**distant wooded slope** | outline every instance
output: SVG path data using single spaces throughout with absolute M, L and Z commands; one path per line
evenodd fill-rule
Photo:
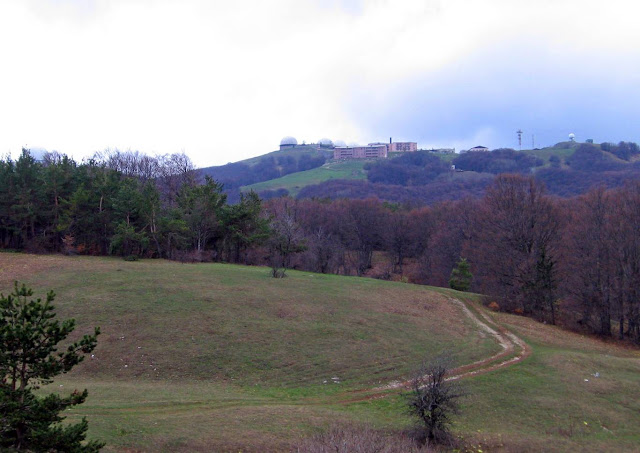
M 278 151 L 237 163 L 203 169 L 203 173 L 223 183 L 232 203 L 242 192 L 255 191 L 264 199 L 288 195 L 299 198 L 363 198 L 374 197 L 394 202 L 429 204 L 440 201 L 481 196 L 495 175 L 507 173 L 532 174 L 546 184 L 550 193 L 564 197 L 581 194 L 595 186 L 618 187 L 640 176 L 640 149 L 637 144 L 629 142 L 593 144 L 587 143 L 562 142 L 549 148 L 519 151 L 503 148 L 487 152 L 470 152 L 453 156 L 444 156 L 427 151 L 399 154 L 384 160 L 360 160 L 332 161 L 330 151 L 308 146 L 301 146 L 290 150 Z

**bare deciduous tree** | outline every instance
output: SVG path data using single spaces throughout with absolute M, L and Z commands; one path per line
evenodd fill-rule
M 560 222 L 557 208 L 551 199 L 545 195 L 545 188 L 532 178 L 527 178 L 517 175 L 500 175 L 488 189 L 482 205 L 479 226 L 481 237 L 478 268 L 484 271 L 483 291 L 489 295 L 500 298 L 502 303 L 520 305 L 525 314 L 548 320 L 555 325 L 555 295 L 557 283 L 556 264 L 559 260 Z
M 281 198 L 270 204 L 270 221 L 269 226 L 271 230 L 271 234 L 267 242 L 269 250 L 269 260 L 272 271 L 273 278 L 281 278 L 285 277 L 286 270 L 291 267 L 291 259 L 294 254 L 301 252 L 305 250 L 304 239 L 302 230 L 296 218 L 295 202 L 287 198 Z
M 419 419 L 420 425 L 418 429 L 421 441 L 427 443 L 450 443 L 452 439 L 450 433 L 451 417 L 459 412 L 458 400 L 466 394 L 457 381 L 447 379 L 449 368 L 449 360 L 441 357 L 431 362 L 425 362 L 417 371 L 412 381 L 412 390 L 408 397 L 409 412 Z

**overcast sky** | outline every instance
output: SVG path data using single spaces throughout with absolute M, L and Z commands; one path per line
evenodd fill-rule
M 565 139 L 573 131 L 579 140 L 612 141 L 640 141 L 640 4 L 634 0 L 343 0 L 172 0 L 0 0 L 0 155 L 11 151 L 15 157 L 22 146 L 62 151 L 78 159 L 108 147 L 137 150 L 152 154 L 185 151 L 198 166 L 218 165 L 273 151 L 286 134 L 311 143 L 323 137 L 361 143 L 388 139 L 417 141 L 421 147 L 437 146 L 466 148 L 477 145 L 518 148 L 515 130 L 523 129 L 523 147 L 546 146 Z

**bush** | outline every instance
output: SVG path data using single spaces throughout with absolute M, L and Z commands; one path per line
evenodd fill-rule
M 448 380 L 447 375 L 449 368 L 449 360 L 441 357 L 432 362 L 424 363 L 417 371 L 412 383 L 412 391 L 408 396 L 409 413 L 418 418 L 417 432 L 421 441 L 427 444 L 453 444 L 454 439 L 450 432 L 450 428 L 452 415 L 458 414 L 459 410 L 458 400 L 465 395 L 457 381 Z
M 358 426 L 347 424 L 345 425 L 334 425 L 328 430 L 303 441 L 294 451 L 302 453 L 367 453 L 371 452 L 384 453 L 426 453 L 432 451 L 429 447 L 419 447 L 409 434 L 401 433 L 387 433 L 376 430 L 368 426 Z

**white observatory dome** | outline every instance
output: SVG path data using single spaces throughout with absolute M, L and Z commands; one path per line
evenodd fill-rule
M 569 137 L 569 139 L 573 140 L 575 138 L 575 134 L 574 133 L 570 133 L 568 137 Z
M 329 147 L 333 146 L 333 142 L 330 139 L 326 138 L 321 138 L 318 143 L 322 146 Z
M 280 145 L 296 145 L 298 144 L 297 139 L 291 136 L 286 136 L 280 141 Z
M 334 141 L 334 146 L 337 147 L 344 147 L 346 146 L 346 142 L 342 140 L 338 140 Z

